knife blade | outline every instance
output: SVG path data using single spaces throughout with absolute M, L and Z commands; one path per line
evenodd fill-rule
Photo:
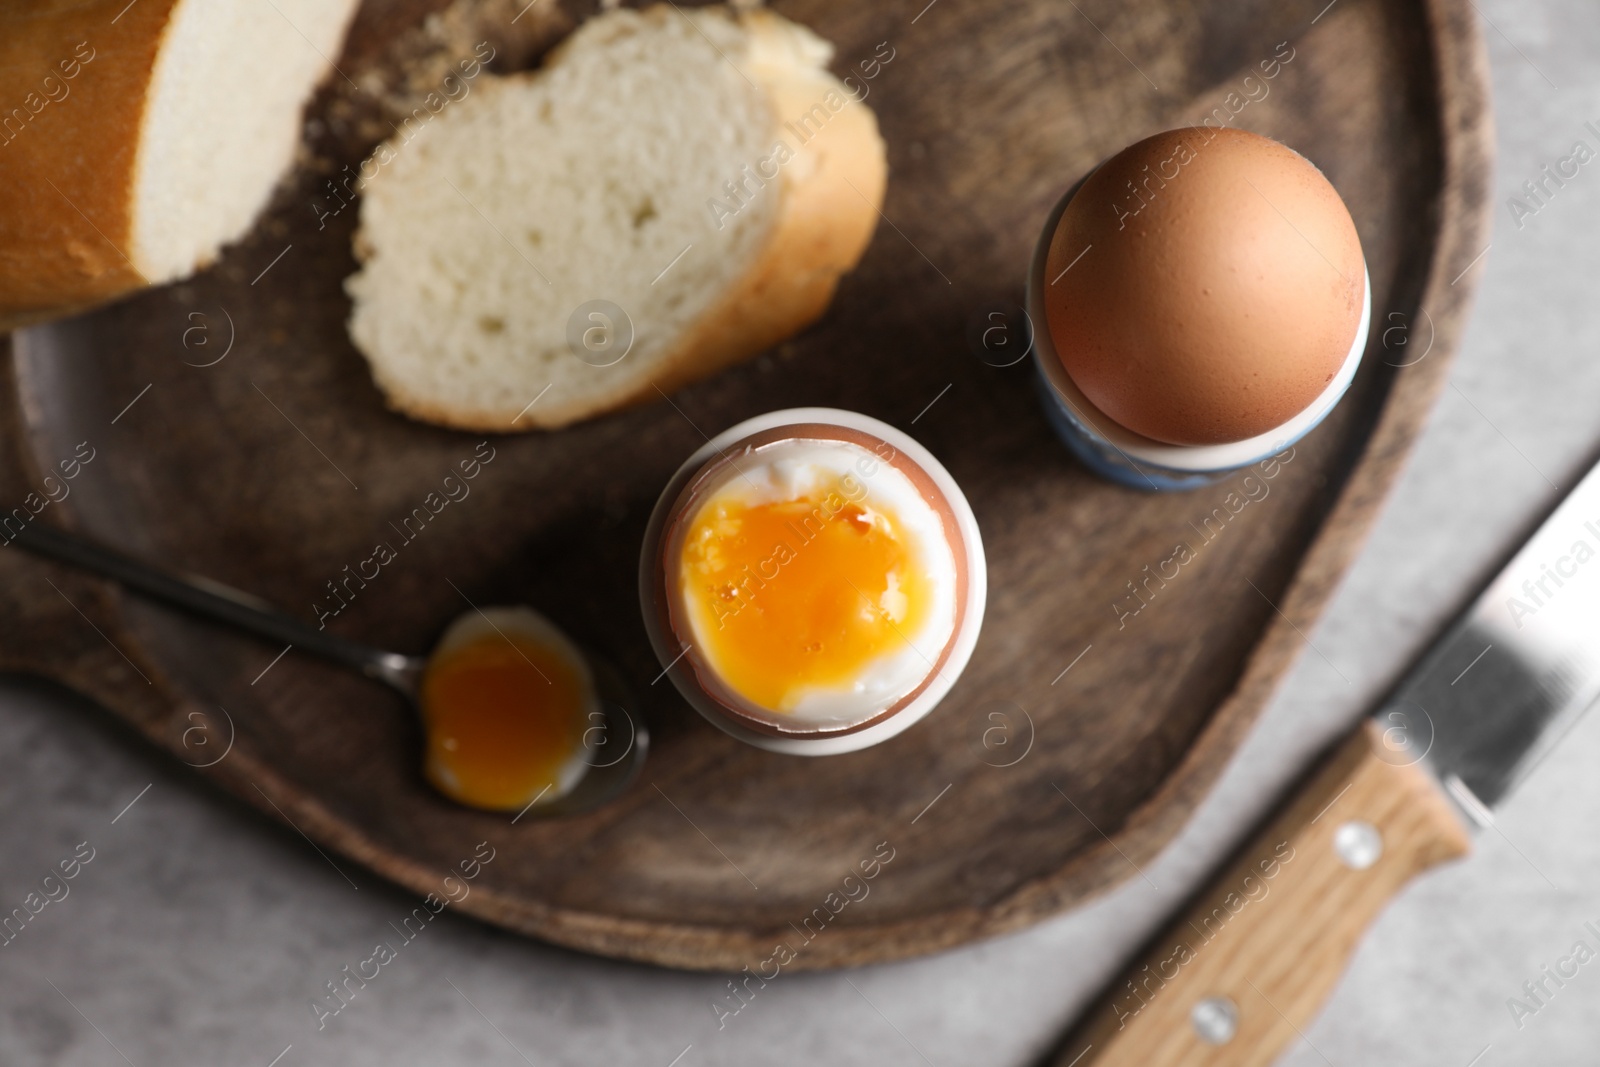
M 1280 805 L 1272 817 L 1102 996 L 1057 1049 L 1059 1067 L 1167 1067 L 1171 1064 L 1264 1067 L 1305 1029 L 1332 991 L 1365 931 L 1392 897 L 1420 872 L 1469 853 L 1472 830 L 1493 826 L 1493 810 L 1531 774 L 1600 696 L 1600 469 L 1597 463 L 1365 721 Z
M 1600 695 L 1600 468 L 1598 464 L 1559 505 L 1454 625 L 1427 652 L 1373 717 L 1387 732 L 1392 759 L 1422 759 L 1472 821 L 1486 826 L 1492 811 L 1567 733 L 1576 720 Z

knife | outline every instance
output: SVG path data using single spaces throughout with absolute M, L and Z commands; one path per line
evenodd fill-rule
M 1600 693 L 1600 468 L 1597 464 L 1390 695 L 1287 800 L 1265 826 L 1102 996 L 1058 1049 L 1058 1067 L 1154 1067 L 1215 1065 L 1265 1067 L 1303 1032 L 1337 982 L 1364 932 L 1389 900 L 1420 872 L 1470 852 L 1472 832 L 1494 827 L 1494 810 L 1563 738 Z

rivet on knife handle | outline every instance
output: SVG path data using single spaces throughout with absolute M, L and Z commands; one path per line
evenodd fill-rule
M 1388 759 L 1380 729 L 1370 721 L 1345 742 L 1299 794 L 1111 988 L 1060 1050 L 1059 1067 L 1199 1067 L 1265 1067 L 1302 1036 L 1340 976 L 1364 932 L 1392 897 L 1417 873 L 1469 851 L 1469 833 L 1428 769 Z

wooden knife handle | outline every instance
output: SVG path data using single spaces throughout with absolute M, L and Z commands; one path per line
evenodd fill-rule
M 1364 932 L 1386 904 L 1416 873 L 1470 851 L 1467 830 L 1432 775 L 1421 767 L 1387 762 L 1382 732 L 1370 721 L 1343 745 L 1287 806 L 1110 989 L 1061 1048 L 1058 1067 L 1201 1067 L 1265 1067 L 1301 1035 L 1335 985 Z

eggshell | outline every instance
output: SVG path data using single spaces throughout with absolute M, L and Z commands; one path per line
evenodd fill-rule
M 1336 191 L 1313 163 L 1276 141 L 1243 130 L 1198 127 L 1168 131 L 1140 141 L 1112 157 L 1087 178 L 1063 212 L 1050 247 L 1044 280 L 1048 330 L 1069 376 L 1100 413 L 1136 433 L 1172 445 L 1201 445 L 1238 441 L 1268 432 L 1308 406 L 1338 371 L 1356 337 L 1365 298 L 1364 262 L 1355 225 Z

